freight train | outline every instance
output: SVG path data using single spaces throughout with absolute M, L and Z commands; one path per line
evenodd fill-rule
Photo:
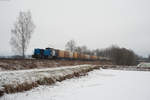
M 73 52 L 72 52 L 61 50 L 56 49 L 52 48 L 47 48 L 43 49 L 38 48 L 34 49 L 34 54 L 32 56 L 33 58 L 40 59 L 60 59 L 75 60 L 108 60 L 108 58 L 104 57 L 100 57 L 93 55 L 89 55 L 81 53 Z

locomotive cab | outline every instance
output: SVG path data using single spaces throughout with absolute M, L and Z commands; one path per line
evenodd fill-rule
M 34 54 L 31 56 L 34 58 L 41 58 L 39 59 L 43 58 L 44 50 L 45 49 L 41 49 L 37 48 L 35 49 L 34 50 Z

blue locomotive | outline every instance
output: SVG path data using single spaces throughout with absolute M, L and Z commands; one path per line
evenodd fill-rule
M 35 48 L 37 49 L 34 49 L 34 53 L 32 57 L 35 58 L 45 59 L 49 59 L 56 58 L 58 55 L 59 54 L 55 51 L 58 51 L 52 48 L 48 48 L 44 49 Z

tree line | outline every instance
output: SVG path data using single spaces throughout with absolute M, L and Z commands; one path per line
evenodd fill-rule
M 114 45 L 104 49 L 100 49 L 92 50 L 88 49 L 87 46 L 77 46 L 74 40 L 71 40 L 67 42 L 65 48 L 66 46 L 66 50 L 68 50 L 72 52 L 84 53 L 85 54 L 94 55 L 103 57 L 107 57 L 111 59 L 114 64 L 121 65 L 135 65 L 136 63 L 137 58 L 138 60 L 138 55 L 134 53 L 135 52 L 131 50 L 126 48 L 121 48 L 118 46 Z

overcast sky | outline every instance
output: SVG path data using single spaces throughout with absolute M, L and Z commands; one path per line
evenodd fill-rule
M 73 39 L 77 42 L 77 45 L 85 45 L 91 49 L 101 48 L 105 48 L 111 46 L 109 45 L 115 44 L 119 46 L 134 50 L 138 54 L 143 56 L 147 56 L 150 52 L 150 0 L 0 0 L 0 13 L 1 11 L 0 18 L 0 55 L 4 55 L 11 54 L 11 47 L 9 43 L 11 35 L 11 30 L 13 27 L 13 25 L 16 20 L 18 16 L 20 11 L 26 11 L 31 10 L 33 20 L 36 26 L 34 33 L 32 36 L 29 47 L 28 48 L 27 53 L 32 53 L 34 48 L 44 48 L 50 46 L 55 48 L 64 49 L 65 45 L 68 40 Z

